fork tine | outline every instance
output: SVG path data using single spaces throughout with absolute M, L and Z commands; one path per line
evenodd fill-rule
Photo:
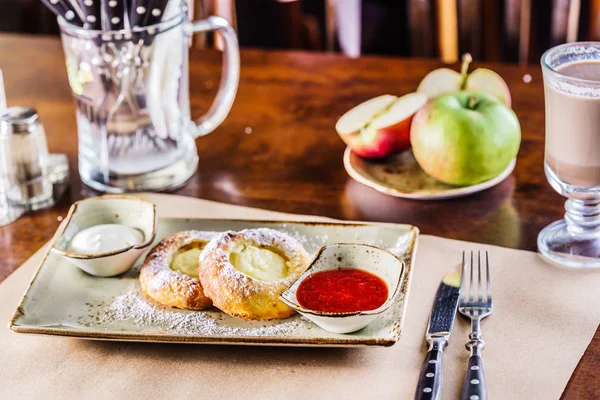
M 471 251 L 470 256 L 470 273 L 469 302 L 471 302 L 472 303 L 474 299 L 473 286 L 473 262 L 474 264 L 473 258 L 474 256 L 473 251 Z
M 488 253 L 486 250 L 486 273 L 487 293 L 487 301 L 490 305 L 492 302 L 492 290 L 490 274 L 489 261 Z
M 465 302 L 466 300 L 466 282 L 465 284 L 466 278 L 466 253 L 464 250 L 462 253 L 462 261 L 461 280 L 461 284 L 459 294 L 459 298 L 461 302 Z
M 478 294 L 478 303 L 480 306 L 483 305 L 483 292 L 481 274 L 481 253 L 482 252 L 478 251 L 478 268 L 477 272 L 478 288 L 477 290 Z

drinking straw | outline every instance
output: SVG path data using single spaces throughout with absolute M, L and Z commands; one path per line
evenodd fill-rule
M 100 0 L 79 0 L 79 5 L 83 13 L 84 25 L 85 29 L 100 30 L 102 27 L 102 22 L 100 10 L 101 6 Z
M 56 15 L 61 17 L 73 24 L 78 26 L 83 27 L 84 24 L 80 16 L 77 11 L 68 0 L 41 0 L 44 5 L 49 9 Z
M 125 24 L 126 16 L 124 1 L 122 0 L 102 0 L 102 11 L 104 18 L 104 24 L 107 30 L 121 30 L 125 28 Z

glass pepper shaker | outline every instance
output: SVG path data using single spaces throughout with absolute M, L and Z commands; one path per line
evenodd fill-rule
M 23 207 L 25 211 L 33 211 L 54 205 L 53 192 L 53 185 L 49 174 L 50 162 L 45 133 L 36 110 L 28 107 L 9 107 L 0 117 L 0 159 L 3 165 L 5 173 L 6 196 L 9 203 L 16 206 Z

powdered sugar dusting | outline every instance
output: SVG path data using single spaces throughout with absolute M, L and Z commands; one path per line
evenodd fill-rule
M 96 314 L 82 318 L 79 322 L 89 327 L 119 325 L 125 323 L 140 329 L 151 329 L 165 333 L 185 335 L 236 336 L 285 336 L 311 328 L 311 324 L 300 316 L 296 316 L 286 319 L 272 322 L 266 321 L 243 321 L 229 316 L 215 309 L 200 312 L 175 309 L 163 307 L 144 297 L 136 285 L 131 285 L 130 289 L 125 293 L 117 297 L 110 304 L 98 306 Z

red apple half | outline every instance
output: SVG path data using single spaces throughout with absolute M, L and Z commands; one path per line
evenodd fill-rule
M 399 97 L 388 95 L 380 96 L 367 101 L 346 112 L 336 123 L 336 130 L 342 139 L 357 155 L 367 158 L 383 158 L 403 151 L 410 148 L 410 127 L 414 114 L 427 103 L 427 96 L 422 93 L 412 93 Z

